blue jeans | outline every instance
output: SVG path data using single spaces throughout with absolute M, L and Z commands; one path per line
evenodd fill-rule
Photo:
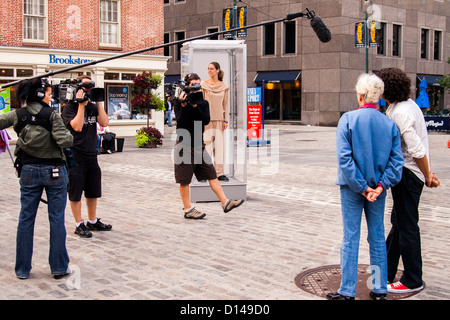
M 52 274 L 65 274 L 68 270 L 69 258 L 66 247 L 65 211 L 67 199 L 67 188 L 68 178 L 65 166 L 55 166 L 36 164 L 23 166 L 20 179 L 21 201 L 21 208 L 17 232 L 16 255 L 16 262 L 15 269 L 16 275 L 20 278 L 27 278 L 32 267 L 33 241 L 35 220 L 38 208 L 43 191 L 45 188 L 48 204 L 48 210 L 50 229 L 50 242 L 49 263 Z M 53 168 L 59 168 L 59 177 L 55 179 L 51 177 Z
M 168 126 L 172 126 L 172 111 L 170 110 L 169 109 L 165 115 L 165 119 L 169 120 L 168 121 Z
M 341 267 L 342 277 L 340 287 L 338 291 L 341 295 L 356 297 L 356 291 L 358 268 L 358 260 L 362 211 L 364 210 L 367 223 L 369 248 L 370 248 L 370 263 L 372 270 L 372 283 L 373 287 L 372 291 L 376 293 L 387 293 L 387 263 L 386 248 L 384 230 L 384 214 L 386 191 L 382 192 L 375 202 L 368 202 L 365 197 L 350 190 L 349 186 L 341 186 L 340 190 L 343 225 L 343 241 L 341 247 Z

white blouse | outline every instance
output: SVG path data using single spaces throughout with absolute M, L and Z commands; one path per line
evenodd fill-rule
M 391 104 L 385 114 L 396 123 L 401 135 L 401 144 L 404 161 L 404 166 L 416 174 L 416 175 L 421 181 L 425 182 L 425 178 L 418 166 L 414 158 L 423 158 L 426 154 L 430 165 L 428 138 L 425 120 L 422 112 L 418 105 L 410 98 L 406 101 Z

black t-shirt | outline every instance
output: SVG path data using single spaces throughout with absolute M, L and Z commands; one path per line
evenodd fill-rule
M 176 117 L 177 125 L 177 141 L 186 143 L 185 139 L 190 140 L 190 146 L 203 146 L 203 138 L 204 126 L 208 125 L 210 121 L 210 117 L 209 104 L 207 100 L 202 100 L 204 101 L 198 103 L 196 109 L 188 103 L 185 107 L 182 107 L 180 102 L 177 98 L 174 103 L 174 109 Z M 188 133 L 188 137 L 186 136 Z
M 89 101 L 85 107 L 84 125 L 81 132 L 77 132 L 71 127 L 70 122 L 74 119 L 77 114 L 78 110 L 78 103 L 70 102 L 65 105 L 62 113 L 62 117 L 65 123 L 69 130 L 72 134 L 74 138 L 74 143 L 72 148 L 81 153 L 89 155 L 97 155 L 97 128 L 96 124 L 97 122 L 98 110 L 96 105 Z

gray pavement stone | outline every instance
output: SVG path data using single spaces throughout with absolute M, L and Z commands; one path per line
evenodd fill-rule
M 0 154 L 2 196 L 0 202 L 3 232 L 0 244 L 0 299 L 13 300 L 19 299 L 44 300 L 56 299 L 77 300 L 97 299 L 104 300 L 140 299 L 163 300 L 221 300 L 230 299 L 253 300 L 317 300 L 322 299 L 299 289 L 294 282 L 295 276 L 308 269 L 339 263 L 339 250 L 342 233 L 340 210 L 339 189 L 334 183 L 336 177 L 335 128 L 280 125 L 266 125 L 266 134 L 273 139 L 270 146 L 249 148 L 249 157 L 261 156 L 267 152 L 273 162 L 255 161 L 248 164 L 247 201 L 240 207 L 224 215 L 218 202 L 194 204 L 207 213 L 205 219 L 198 221 L 184 220 L 178 186 L 174 180 L 171 153 L 174 142 L 170 138 L 170 130 L 166 135 L 163 146 L 156 149 L 140 149 L 135 146 L 133 137 L 126 138 L 123 152 L 98 156 L 103 175 L 103 196 L 98 203 L 98 215 L 104 222 L 113 224 L 111 232 L 96 232 L 91 239 L 82 239 L 74 234 L 74 221 L 68 205 L 66 211 L 67 245 L 73 274 L 60 280 L 52 279 L 48 264 L 49 227 L 45 204 L 40 205 L 36 221 L 34 244 L 33 267 L 30 278 L 26 280 L 18 280 L 14 273 L 16 231 L 20 206 L 19 184 L 8 154 Z M 449 202 L 450 169 L 448 162 L 450 151 L 447 145 L 450 134 L 429 134 L 432 165 L 443 185 L 437 189 L 425 189 L 420 203 L 425 290 L 409 299 L 414 300 L 445 300 L 450 298 L 450 261 L 448 257 L 450 218 Z M 369 264 L 369 256 L 366 227 L 363 222 L 359 262 Z M 385 225 L 388 232 L 390 228 L 389 216 L 392 201 L 389 194 L 386 205 Z M 87 218 L 86 207 L 83 202 L 83 218 Z

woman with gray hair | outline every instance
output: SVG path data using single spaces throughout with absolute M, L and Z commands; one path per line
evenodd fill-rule
M 375 75 L 363 74 L 357 80 L 356 89 L 359 108 L 344 114 L 338 123 L 336 147 L 338 162 L 338 176 L 336 184 L 340 186 L 341 207 L 343 223 L 343 239 L 340 252 L 342 277 L 339 291 L 327 294 L 327 300 L 350 300 L 355 299 L 358 268 L 358 257 L 362 214 L 363 210 L 367 221 L 373 289 L 370 293 L 370 297 L 375 300 L 386 300 L 387 286 L 387 266 L 386 249 L 384 233 L 384 214 L 386 190 L 399 182 L 401 178 L 403 160 L 400 143 L 400 134 L 394 122 L 377 110 L 377 103 L 384 90 L 384 83 Z

